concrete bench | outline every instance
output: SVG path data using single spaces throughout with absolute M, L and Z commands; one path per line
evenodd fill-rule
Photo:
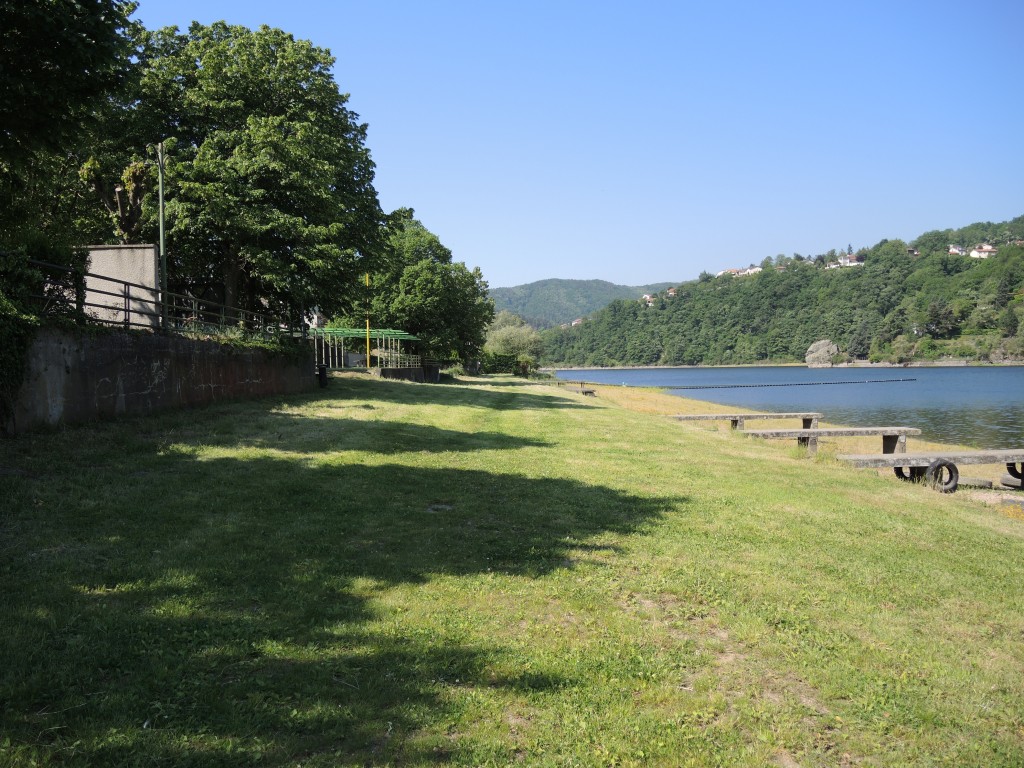
M 596 396 L 596 392 L 593 388 L 587 387 L 587 383 L 583 381 L 561 380 L 556 380 L 556 385 L 560 387 L 565 386 L 578 393 L 589 396 Z
M 753 437 L 768 439 L 796 439 L 799 445 L 806 446 L 810 454 L 816 453 L 818 437 L 850 437 L 882 435 L 882 454 L 906 453 L 906 436 L 911 435 L 921 435 L 920 429 L 908 427 L 856 427 L 854 428 L 820 428 L 765 430 L 748 430 L 743 433 Z
M 959 481 L 958 465 L 977 464 L 1005 464 L 1010 477 L 1020 479 L 1024 468 L 1024 449 L 1016 449 L 981 451 L 938 450 L 926 452 L 894 454 L 862 454 L 840 455 L 836 457 L 857 467 L 874 468 L 892 468 L 898 478 L 905 480 L 924 480 L 932 487 L 943 492 L 954 492 Z
M 817 428 L 818 419 L 823 418 L 823 414 L 814 412 L 788 412 L 786 413 L 741 413 L 719 414 L 678 414 L 672 417 L 680 421 L 729 420 L 733 429 L 743 429 L 746 420 L 756 420 L 800 418 L 805 429 Z

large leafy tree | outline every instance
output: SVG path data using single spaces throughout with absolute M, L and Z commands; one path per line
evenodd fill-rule
M 135 5 L 125 0 L 37 0 L 18 2 L 0 1 L 0 246 L 48 250 L 50 259 L 71 241 L 85 242 L 78 220 L 88 215 L 89 203 L 78 181 L 76 151 L 95 122 L 95 117 L 104 100 L 124 84 L 130 65 L 132 46 L 128 17 Z
M 494 304 L 479 268 L 469 269 L 464 263 L 454 262 L 451 251 L 415 217 L 411 209 L 402 209 L 392 214 L 393 228 L 385 261 L 372 278 L 372 297 L 369 304 L 372 322 L 377 326 L 398 328 L 419 336 L 428 354 L 443 359 L 470 359 L 482 350 L 488 325 L 494 319 Z
M 0 307 L 28 306 L 27 297 L 41 290 L 39 275 L 27 266 L 30 256 L 53 263 L 82 265 L 85 257 L 71 247 L 90 240 L 89 222 L 95 223 L 91 203 L 78 181 L 76 150 L 95 123 L 94 116 L 105 99 L 122 85 L 130 64 L 131 46 L 128 17 L 135 5 L 124 0 L 32 0 L 28 2 L 0 1 Z M 0 337 L 11 336 L 10 327 L 0 328 Z
M 39 149 L 62 150 L 78 136 L 83 122 L 91 119 L 97 101 L 121 83 L 127 69 L 130 50 L 125 31 L 135 4 L 124 0 L 4 0 L 0 7 L 0 162 L 16 165 Z
M 335 61 L 328 51 L 267 26 L 254 30 L 221 22 L 208 26 L 193 24 L 185 34 L 173 27 L 141 35 L 138 76 L 130 96 L 114 106 L 107 122 L 122 144 L 107 143 L 84 168 L 86 178 L 113 211 L 111 189 L 134 190 L 126 206 L 146 206 L 150 214 L 119 219 L 119 238 L 155 236 L 152 197 L 154 169 L 142 165 L 146 146 L 165 139 L 168 246 L 172 286 L 245 308 L 319 308 L 328 313 L 343 311 L 352 303 L 357 276 L 375 265 L 385 246 L 387 218 L 380 209 L 373 183 L 374 167 L 365 143 L 366 127 L 349 108 L 330 71 Z
M 488 357 L 484 364 L 492 371 L 508 370 L 526 375 L 536 368 L 537 361 L 543 350 L 543 342 L 538 332 L 519 316 L 506 310 L 501 310 L 495 317 L 488 329 L 484 349 Z
M 487 330 L 485 351 L 499 355 L 508 355 L 517 358 L 530 358 L 534 360 L 540 357 L 543 350 L 543 342 L 539 333 L 522 318 L 506 310 L 499 311 Z

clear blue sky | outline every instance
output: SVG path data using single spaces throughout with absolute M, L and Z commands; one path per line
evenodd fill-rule
M 330 50 L 337 59 L 335 79 L 369 129 L 367 142 L 377 167 L 376 188 L 385 211 L 406 206 L 455 253 L 455 259 L 480 268 L 493 288 L 549 278 L 600 279 L 631 285 L 694 279 L 701 272 L 754 263 L 779 253 L 808 255 L 982 221 L 1002 221 L 1024 214 L 1024 45 L 1024 3 L 1019 0 L 804 2 L 497 1 L 141 0 L 136 16 L 149 28 L 221 20 L 252 27 L 268 23 Z

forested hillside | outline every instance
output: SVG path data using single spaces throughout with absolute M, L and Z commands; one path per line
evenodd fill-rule
M 496 288 L 489 290 L 498 311 L 506 310 L 518 315 L 538 329 L 570 322 L 606 306 L 617 299 L 636 299 L 647 293 L 655 293 L 670 287 L 672 283 L 660 283 L 655 285 L 634 287 L 618 285 L 600 280 L 581 280 L 549 279 L 509 288 Z
M 617 300 L 576 327 L 546 330 L 544 364 L 611 366 L 620 365 L 683 365 L 802 361 L 810 343 L 827 338 L 841 346 L 841 357 L 897 362 L 948 357 L 972 359 L 1021 359 L 1024 348 L 1020 334 L 1024 315 L 1024 224 L 1023 215 L 1009 222 L 974 224 L 963 229 L 927 232 L 908 245 L 900 240 L 886 240 L 855 254 L 824 254 L 820 256 L 766 259 L 759 274 L 741 277 L 701 275 L 699 280 L 678 285 L 674 297 L 661 292 L 650 307 L 642 301 Z M 991 243 L 998 251 L 984 260 L 951 253 L 951 245 L 964 246 L 967 252 L 980 243 Z M 860 265 L 826 269 L 829 262 L 841 256 Z

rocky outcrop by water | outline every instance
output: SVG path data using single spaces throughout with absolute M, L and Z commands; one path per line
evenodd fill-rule
M 811 344 L 806 353 L 805 357 L 805 361 L 809 367 L 815 368 L 822 367 L 832 367 L 834 355 L 839 354 L 839 346 L 827 339 L 822 339 Z

